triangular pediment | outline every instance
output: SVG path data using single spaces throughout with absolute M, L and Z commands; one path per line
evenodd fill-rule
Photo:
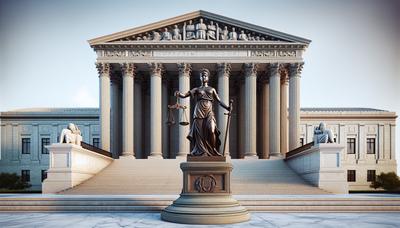
M 226 17 L 201 10 L 154 23 L 112 34 L 89 40 L 91 46 L 100 44 L 113 43 L 125 43 L 163 42 L 184 42 L 203 41 L 216 42 L 220 41 L 233 42 L 275 42 L 298 43 L 308 45 L 311 41 L 307 39 L 291 35 Z

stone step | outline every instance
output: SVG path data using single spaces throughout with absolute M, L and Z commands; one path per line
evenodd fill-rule
M 179 195 L 127 195 L 121 196 L 115 195 L 111 196 L 107 195 L 68 195 L 14 194 L 4 194 L 0 196 L 0 211 L 3 212 L 101 212 L 159 212 L 174 201 Z M 400 212 L 400 199 L 399 195 L 394 195 L 366 194 L 364 195 L 315 195 L 311 196 L 303 195 L 234 195 L 241 205 L 245 206 L 249 211 L 268 212 Z
M 113 163 L 95 176 L 87 181 L 73 188 L 62 192 L 62 194 L 104 194 L 108 195 L 115 194 L 179 194 L 182 187 L 182 173 L 179 167 L 182 160 L 170 159 L 143 159 L 121 158 L 113 161 Z M 269 194 L 328 194 L 326 192 L 308 184 L 289 168 L 283 160 L 240 160 L 232 159 L 233 169 L 231 179 L 231 187 L 233 194 L 256 194 L 260 195 Z

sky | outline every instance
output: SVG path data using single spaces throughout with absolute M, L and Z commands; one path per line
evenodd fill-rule
M 96 57 L 86 40 L 198 10 L 204 10 L 312 40 L 304 56 L 305 63 L 301 80 L 301 107 L 367 107 L 400 112 L 400 1 L 390 0 L 338 0 L 334 1 L 320 0 L 282 0 L 278 1 L 256 0 L 201 0 L 136 1 L 72 0 L 68 1 L 54 0 L 20 0 L 8 1 L 0 0 L 0 112 L 19 108 L 40 107 L 98 107 L 98 97 L 99 93 L 97 72 L 94 64 Z M 396 144 L 397 156 L 400 161 L 400 127 L 397 120 Z

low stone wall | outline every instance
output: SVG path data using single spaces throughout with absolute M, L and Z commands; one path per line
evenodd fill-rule
M 344 194 L 348 193 L 348 186 L 346 173 L 340 162 L 341 161 L 340 157 L 343 151 L 344 147 L 338 144 L 317 144 L 305 150 L 295 154 L 285 159 L 286 163 L 298 174 L 305 180 L 321 189 L 338 194 Z
M 95 175 L 110 164 L 114 160 L 111 158 L 103 155 L 83 148 L 79 146 L 71 144 L 51 144 L 53 145 L 45 147 L 49 150 L 50 156 L 50 167 L 47 173 L 47 179 L 45 179 L 42 185 L 42 193 L 56 193 L 73 187 L 87 180 Z

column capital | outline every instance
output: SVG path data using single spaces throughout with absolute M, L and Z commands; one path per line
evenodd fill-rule
M 246 77 L 251 76 L 257 77 L 255 76 L 257 76 L 257 72 L 258 64 L 254 63 L 244 63 L 243 67 L 244 69 L 245 75 Z
M 105 76 L 110 77 L 111 69 L 111 65 L 108 63 L 104 63 L 98 62 L 96 63 L 95 64 L 99 74 L 99 76 Z
M 279 64 L 279 72 L 281 79 L 281 83 L 283 84 L 287 84 L 289 81 L 288 72 L 289 74 L 287 64 Z
M 305 62 L 300 62 L 298 63 L 293 63 L 289 64 L 289 73 L 290 75 L 288 76 L 292 77 L 296 76 L 300 77 L 300 74 L 302 70 L 304 63 Z
M 230 75 L 231 68 L 231 64 L 229 63 L 217 63 L 217 71 L 219 76 L 224 76 L 229 77 Z
M 280 76 L 279 71 L 279 65 L 281 64 L 277 63 L 270 63 L 268 64 L 268 68 L 267 72 L 269 73 L 269 77 L 274 76 Z
M 122 77 L 123 76 L 125 76 L 134 77 L 136 73 L 135 71 L 136 67 L 135 67 L 134 63 L 123 63 L 119 65 L 121 66 Z
M 192 71 L 191 64 L 187 63 L 179 63 L 177 64 L 178 68 L 179 74 L 182 75 L 189 77 L 190 77 L 191 69 Z
M 155 62 L 151 63 L 148 63 L 149 71 L 150 69 L 151 76 L 157 76 L 161 77 L 164 70 L 163 65 L 160 63 Z

